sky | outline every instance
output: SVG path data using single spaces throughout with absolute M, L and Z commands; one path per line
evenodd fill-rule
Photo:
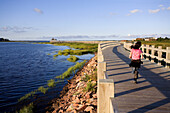
M 170 37 L 170 0 L 0 0 L 0 37 L 5 38 L 12 40 L 50 40 L 51 38 L 55 38 L 59 40 L 130 40 L 135 38 L 152 37 Z

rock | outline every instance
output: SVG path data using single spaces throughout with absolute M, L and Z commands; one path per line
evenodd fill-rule
M 73 104 L 74 107 L 78 107 L 80 105 L 76 103 Z
M 63 110 L 59 110 L 59 113 L 64 113 L 64 111 Z
M 72 97 L 72 101 L 74 101 L 76 99 L 76 95 L 73 95 Z
M 73 105 L 71 104 L 67 109 L 66 111 L 69 112 L 73 110 Z
M 91 106 L 88 106 L 84 111 L 88 112 L 91 111 L 93 110 L 91 109 L 95 109 Z
M 76 96 L 75 103 L 80 103 L 80 99 L 77 97 Z
M 79 105 L 79 109 L 78 107 L 77 110 L 78 112 L 83 111 L 84 111 L 84 109 L 88 106 L 86 105 Z
M 94 94 L 92 95 L 95 100 L 97 98 L 97 94 Z
M 93 101 L 95 102 L 92 102 L 92 105 L 97 106 L 97 101 Z
M 88 99 L 86 101 L 87 103 L 91 103 L 95 100 L 92 98 Z
M 80 87 L 84 86 L 85 82 L 83 81 L 82 81 L 78 83 L 76 87 L 76 89 L 80 88 Z
M 91 93 L 93 92 L 87 92 L 85 96 L 87 100 L 88 99 L 91 98 Z

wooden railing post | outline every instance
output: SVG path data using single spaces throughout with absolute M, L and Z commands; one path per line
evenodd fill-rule
M 170 47 L 166 47 L 166 66 L 164 67 L 169 68 L 170 68 Z
M 110 113 L 110 97 L 114 97 L 114 92 L 111 91 L 114 91 L 114 83 L 113 79 L 101 79 L 99 80 L 98 95 L 99 93 L 98 100 L 98 113 Z
M 151 54 L 151 62 L 154 62 L 154 55 L 155 57 L 154 53 L 155 51 L 154 52 L 155 45 L 152 45 Z
M 158 46 L 158 65 L 161 65 L 162 55 L 162 50 L 161 52 L 162 46 Z
M 99 79 L 104 79 L 105 77 L 104 78 L 105 73 L 104 73 L 106 70 L 106 62 L 98 62 L 97 75 L 98 75 L 97 78 L 99 82 Z
M 147 56 L 146 59 L 149 60 L 149 55 L 148 57 L 149 53 L 149 45 L 146 45 L 146 52 Z

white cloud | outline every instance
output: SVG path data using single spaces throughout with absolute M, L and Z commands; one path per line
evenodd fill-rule
M 161 10 L 160 9 L 157 9 L 153 10 L 149 10 L 149 13 L 157 13 Z
M 170 10 L 170 7 L 168 7 L 167 10 Z
M 138 9 L 133 9 L 135 10 L 131 10 L 130 13 L 133 13 L 142 12 Z
M 131 16 L 132 14 L 142 12 L 142 10 L 136 9 L 132 10 L 131 9 L 130 13 L 129 13 L 125 16 Z
M 26 32 L 31 29 L 34 29 L 31 27 L 23 27 L 11 26 L 13 27 L 9 26 L 3 26 L 5 27 L 0 27 L 0 31 L 3 32 L 13 32 L 17 33 Z
M 35 8 L 34 7 L 34 11 L 38 13 L 43 14 L 43 11 L 39 10 L 41 9 Z

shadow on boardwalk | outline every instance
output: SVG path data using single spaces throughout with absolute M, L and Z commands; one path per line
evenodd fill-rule
M 154 102 L 154 103 L 148 105 L 142 106 L 138 108 L 128 112 L 131 113 L 140 113 L 147 112 L 151 110 L 170 103 L 170 82 L 169 80 L 164 77 L 166 77 L 170 76 L 170 75 L 167 75 L 162 77 L 161 74 L 170 73 L 170 71 L 162 72 L 158 73 L 150 70 L 162 68 L 162 66 L 157 66 L 157 67 L 152 66 L 151 68 L 145 67 L 149 65 L 154 65 L 154 63 L 148 63 L 147 62 L 150 62 L 145 60 L 144 62 L 144 65 L 140 68 L 142 68 L 140 72 L 141 77 L 138 79 L 145 78 L 145 80 L 139 82 L 138 84 L 139 84 L 143 83 L 147 81 L 151 84 L 149 85 L 148 85 L 129 90 L 122 92 L 117 93 L 115 94 L 116 98 L 120 96 L 134 92 L 135 92 L 147 89 L 153 87 L 157 89 L 165 98 L 162 98 L 162 100 Z M 127 55 L 126 55 L 118 50 L 118 49 L 122 48 L 119 46 L 117 46 L 113 48 L 113 53 L 119 58 L 127 64 L 131 63 L 130 62 L 130 60 Z M 111 76 L 118 76 L 124 74 L 128 74 L 132 73 L 129 71 L 125 71 L 127 72 L 122 72 L 114 74 L 108 75 Z M 123 83 L 124 82 L 131 81 L 134 79 L 127 79 L 123 80 L 115 82 L 115 84 Z M 130 67 L 124 67 L 122 68 L 118 68 L 107 70 L 108 71 L 113 71 L 119 69 L 125 69 L 125 70 Z M 120 64 L 112 65 L 114 64 L 112 64 L 108 64 L 108 66 L 115 66 Z M 125 64 L 123 63 L 119 65 L 125 65 Z M 166 111 L 166 112 L 170 112 L 170 111 Z M 169 108 L 166 109 L 169 110 Z M 166 108 L 163 110 L 164 111 Z M 143 98 L 145 98 L 144 96 Z

